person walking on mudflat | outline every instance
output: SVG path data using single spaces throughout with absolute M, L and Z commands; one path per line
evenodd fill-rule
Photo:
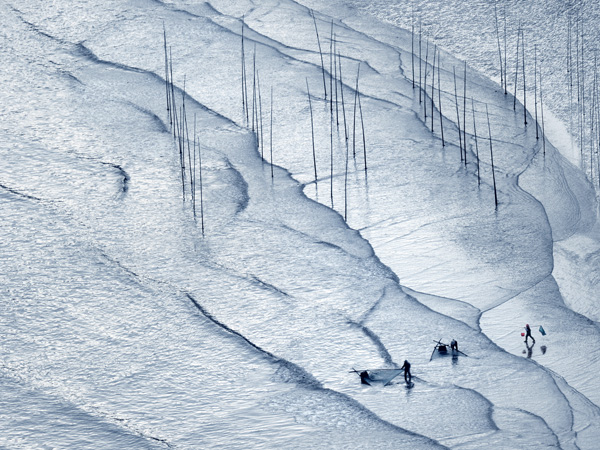
M 528 341 L 528 337 L 529 339 L 530 337 L 535 345 L 535 340 L 531 334 L 531 329 L 529 325 L 530 324 L 526 324 L 525 329 L 525 343 L 529 342 Z

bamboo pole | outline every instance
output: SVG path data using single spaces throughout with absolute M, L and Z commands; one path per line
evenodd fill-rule
M 506 95 L 508 94 L 507 87 L 508 78 L 507 65 L 507 26 L 506 13 L 506 9 L 505 5 L 503 10 L 504 12 L 503 16 L 504 20 L 504 94 Z
M 174 122 L 173 131 L 173 138 L 176 139 L 178 126 L 177 115 L 176 96 L 175 98 L 174 86 L 172 54 L 172 49 L 173 48 L 169 47 L 170 71 L 170 79 L 172 106 L 171 110 L 173 114 L 174 119 L 173 124 Z
M 333 29 L 334 23 L 333 25 L 333 19 L 331 20 L 330 43 L 329 73 L 330 87 L 330 112 L 333 116 Z
M 425 97 L 426 97 L 427 82 L 428 62 L 428 58 L 429 42 L 427 38 L 426 43 L 426 57 L 424 67 L 424 74 L 423 95 L 424 101 L 423 103 L 424 117 L 426 123 L 427 115 L 427 102 Z
M 526 92 L 527 94 L 526 85 L 526 79 L 525 56 L 525 49 L 524 30 L 522 30 L 522 60 L 523 82 L 523 90 L 524 98 L 523 107 L 524 121 L 524 125 L 527 126 L 527 118 L 526 97 Z
M 186 198 L 185 193 L 185 164 L 184 149 L 184 145 L 182 137 L 183 131 L 183 109 L 180 105 L 180 127 L 178 131 L 178 139 L 180 160 L 181 172 L 182 190 L 182 194 L 184 203 Z
M 580 91 L 580 55 L 579 50 L 580 52 L 579 43 L 579 17 L 576 20 L 576 44 L 575 42 L 576 48 L 576 72 L 577 94 L 577 126 L 578 130 L 577 133 L 580 139 L 581 135 L 581 122 L 580 107 L 581 101 L 580 103 L 581 98 Z
M 475 110 L 473 97 L 472 99 L 471 97 L 472 103 L 473 126 L 474 131 L 474 135 L 476 152 L 477 172 L 478 186 L 480 186 L 480 165 L 479 158 L 478 145 L 478 141 L 476 127 Z
M 338 50 L 339 77 L 340 85 L 341 102 L 342 104 L 342 109 L 344 128 L 344 134 L 345 138 L 346 146 L 348 145 L 348 135 L 346 115 L 344 98 L 343 89 L 344 84 L 343 82 L 342 67 L 341 56 Z
M 534 47 L 534 95 L 535 113 L 536 135 L 536 140 L 539 139 L 538 113 L 537 102 L 538 104 L 537 97 L 537 44 L 535 44 Z
M 259 73 L 257 70 L 257 84 L 258 88 L 259 118 L 259 122 L 258 126 L 260 131 L 259 132 L 260 138 L 259 145 L 261 152 L 261 159 L 264 159 L 264 148 L 263 125 L 262 102 Z
M 242 79 L 242 93 L 243 111 L 246 121 L 246 127 L 249 120 L 248 114 L 249 110 L 248 103 L 247 78 L 245 59 L 244 34 L 244 16 L 242 16 L 241 27 L 241 47 Z
M 199 171 L 200 193 L 200 201 L 201 219 L 201 223 L 202 235 L 205 236 L 205 227 L 204 212 L 203 193 L 203 189 L 202 166 L 202 160 L 201 149 L 199 139 L 198 142 L 198 149 Z
M 197 124 L 197 120 L 196 113 L 194 113 L 194 117 L 193 140 L 193 174 L 191 182 L 192 192 L 192 196 L 193 212 L 194 220 L 196 220 L 196 165 L 197 167 L 196 158 L 196 137 L 197 133 L 196 130 Z
M 443 125 L 442 103 L 441 100 L 441 84 L 440 80 L 441 78 L 440 65 L 441 67 L 440 58 L 440 52 L 438 52 L 438 105 L 440 122 L 441 134 L 442 142 L 442 146 L 445 147 L 445 143 Z
M 466 109 L 467 87 L 467 64 L 465 60 L 464 65 L 464 78 L 463 107 L 463 132 L 464 154 L 464 161 L 465 167 L 467 164 L 467 151 L 466 128 Z
M 327 99 L 327 94 L 326 81 L 324 63 L 322 49 L 316 21 L 314 14 L 314 12 L 311 8 L 311 13 L 313 20 L 317 39 L 320 57 L 321 62 L 322 74 L 323 81 L 324 97 L 325 102 Z
M 272 179 L 274 178 L 273 161 L 273 87 L 271 86 L 270 108 L 270 157 L 271 175 Z
M 172 126 L 171 107 L 170 103 L 171 103 L 170 95 L 169 80 L 169 67 L 167 49 L 167 42 L 165 25 L 163 20 L 163 37 L 164 41 L 165 73 L 165 83 L 166 95 L 167 111 L 167 115 L 169 122 L 170 126 Z
M 423 102 L 422 101 L 422 55 L 421 51 L 422 47 L 422 24 L 420 20 L 419 25 L 419 103 Z
M 431 131 L 433 134 L 434 130 L 434 97 L 435 75 L 435 62 L 437 47 L 438 46 L 434 45 L 433 61 L 432 68 L 432 75 L 431 96 Z
M 593 172 L 594 168 L 593 161 L 594 139 L 595 133 L 595 113 L 596 91 L 596 81 L 597 75 L 596 58 L 595 54 L 594 69 L 594 73 L 591 96 L 590 117 L 590 175 L 590 180 L 593 185 Z
M 584 31 L 584 22 L 582 17 L 581 22 L 581 106 L 582 117 L 581 124 L 581 134 L 580 138 L 581 158 L 581 163 L 583 167 L 585 139 L 586 126 L 585 101 L 586 94 L 585 83 L 586 76 L 585 65 Z
M 572 26 L 571 21 L 571 15 L 569 11 L 568 20 L 568 27 L 567 50 L 567 73 L 569 80 L 568 88 L 569 96 L 569 116 L 570 122 L 569 131 L 573 132 L 572 131 L 573 127 L 573 85 L 572 62 L 572 43 L 571 30 Z
M 593 162 L 594 162 L 593 156 L 594 148 L 595 126 L 595 92 L 592 86 L 591 98 L 590 102 L 591 104 L 589 113 L 590 119 L 590 135 L 589 139 L 590 159 L 589 157 L 590 165 L 590 181 L 593 185 L 594 177 L 594 166 Z
M 336 61 L 337 55 L 337 41 L 335 33 L 334 35 L 333 51 L 334 75 L 334 80 L 335 102 L 335 108 L 336 126 L 339 134 L 339 117 L 338 96 L 338 88 L 337 59 Z
M 455 97 L 455 101 L 457 120 L 458 132 L 460 149 L 461 163 L 463 160 L 463 156 L 462 135 L 460 121 L 460 117 L 458 104 L 457 89 L 456 75 L 455 71 L 455 67 L 453 65 L 454 85 Z
M 498 207 L 497 189 L 496 187 L 495 170 L 493 158 L 493 151 L 492 144 L 491 129 L 489 117 L 489 113 L 487 103 L 486 105 L 486 110 L 488 126 L 489 140 L 490 148 L 491 168 L 492 166 L 493 183 L 494 191 L 495 205 L 496 211 Z
M 544 120 L 543 99 L 542 77 L 542 69 L 541 67 L 539 73 L 540 95 L 540 105 L 542 124 L 542 131 L 543 153 L 545 157 L 546 149 L 546 140 L 545 133 Z
M 358 86 L 360 70 L 360 64 L 359 62 L 357 72 L 357 76 L 355 88 L 354 102 L 353 123 L 353 158 L 357 157 L 356 156 L 356 109 L 358 102 Z
M 333 114 L 333 110 L 331 107 L 330 112 L 330 193 L 331 207 L 333 210 L 334 206 L 333 183 L 333 165 L 334 161 L 333 154 L 333 126 L 334 128 L 333 121 L 334 123 Z M 330 95 L 330 99 L 334 98 L 332 93 L 332 95 Z
M 193 178 L 192 169 L 193 171 L 190 149 L 189 130 L 187 118 L 187 113 L 184 102 L 184 113 L 183 117 L 185 134 L 185 141 L 187 144 L 188 168 L 190 180 L 190 192 L 192 199 L 192 203 L 194 199 L 192 193 L 193 189 Z M 184 77 L 184 87 L 185 85 L 185 75 Z M 184 95 L 185 93 L 185 86 L 184 88 Z
M 520 32 L 521 28 L 520 27 L 520 22 L 519 25 L 517 35 L 517 44 L 516 59 L 515 80 L 514 91 L 513 106 L 513 110 L 517 111 L 516 110 L 516 102 L 517 88 L 518 80 L 519 58 L 519 52 Z
M 367 171 L 367 160 L 366 141 L 364 125 L 363 114 L 361 102 L 361 96 L 359 91 L 358 93 L 358 100 L 360 115 L 361 123 L 362 135 L 363 143 L 364 165 L 364 169 L 366 173 Z
M 412 76 L 412 85 L 414 91 L 415 85 L 415 74 L 414 53 L 414 18 L 413 16 L 413 21 L 411 29 L 411 56 Z
M 315 184 L 317 184 L 318 177 L 317 174 L 316 153 L 315 146 L 314 125 L 313 118 L 313 114 L 312 105 L 309 86 L 308 83 L 308 78 L 306 78 L 307 93 L 309 105 L 311 124 L 312 149 L 313 151 L 313 160 L 315 179 Z
M 503 64 L 500 40 L 498 21 L 497 8 L 497 3 L 495 0 L 494 7 L 495 26 L 497 41 L 499 56 L 500 73 L 501 79 L 501 86 L 505 85 L 504 84 Z
M 254 45 L 253 58 L 253 76 L 252 99 L 252 113 L 251 128 L 253 133 L 255 133 L 255 119 L 257 98 L 256 83 L 256 45 Z M 255 142 L 256 140 L 256 133 L 255 135 Z

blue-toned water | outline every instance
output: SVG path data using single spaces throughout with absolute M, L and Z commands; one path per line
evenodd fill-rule
M 461 163 L 454 99 L 454 70 L 462 89 L 464 63 L 449 53 L 460 35 L 447 31 L 434 88 L 434 124 L 431 132 L 431 84 L 419 104 L 419 91 L 412 86 L 410 32 L 368 14 L 349 3 L 145 1 L 111 2 L 59 0 L 51 3 L 9 2 L 1 5 L 0 208 L 0 312 L 0 445 L 7 448 L 428 448 L 593 447 L 598 438 L 598 330 L 593 314 L 594 258 L 578 263 L 597 242 L 594 190 L 581 172 L 547 141 L 545 154 L 532 126 L 526 129 L 511 103 L 475 62 L 467 68 L 467 94 L 466 165 Z M 165 99 L 163 26 L 172 60 L 177 107 L 185 101 L 190 139 L 200 144 L 201 154 L 188 155 L 182 192 L 181 161 Z M 337 87 L 338 107 L 323 101 L 323 76 L 315 32 L 318 28 L 328 71 L 331 20 L 344 84 Z M 400 376 L 388 386 L 362 386 L 352 369 L 398 368 L 406 358 L 412 363 L 415 385 L 408 390 Z M 242 105 L 241 50 L 242 15 L 250 107 L 257 104 L 256 135 Z M 189 167 L 202 156 L 202 208 L 194 219 Z M 467 356 L 430 359 L 435 341 L 455 338 Z M 525 323 L 533 324 L 536 343 L 529 355 L 520 335 Z M 565 303 L 564 290 L 584 292 L 580 304 Z M 315 152 L 313 156 L 307 83 L 312 95 Z M 355 113 L 355 86 L 359 62 L 361 102 Z M 495 170 L 492 174 L 486 107 L 489 112 Z M 365 10 L 380 17 L 387 9 L 371 1 Z M 254 102 L 253 58 L 261 85 Z M 569 275 L 578 264 L 585 277 Z M 500 204 L 494 207 L 494 175 Z M 536 330 L 541 323 L 549 334 L 542 336 Z

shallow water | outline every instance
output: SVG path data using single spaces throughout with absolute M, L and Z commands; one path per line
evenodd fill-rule
M 77 445 L 95 447 L 257 448 L 323 446 L 330 448 L 384 448 L 552 446 L 590 448 L 598 435 L 596 383 L 589 375 L 600 362 L 580 344 L 564 350 L 553 344 L 586 324 L 588 342 L 598 340 L 598 329 L 567 309 L 552 278 L 555 233 L 569 236 L 591 226 L 592 218 L 581 220 L 588 191 L 580 175 L 550 146 L 542 168 L 537 167 L 540 147 L 531 129 L 525 131 L 506 100 L 487 79 L 468 69 L 469 95 L 475 98 L 479 142 L 469 135 L 468 167 L 461 166 L 452 111 L 453 90 L 452 67 L 463 63 L 442 53 L 442 98 L 447 145 L 442 148 L 437 122 L 432 135 L 405 69 L 411 35 L 340 7 L 334 16 L 337 47 L 343 57 L 349 147 L 346 151 L 342 109 L 333 125 L 322 97 L 322 75 L 310 11 L 297 3 L 183 2 L 57 2 L 44 6 L 26 2 L 1 7 L 6 27 L 2 57 L 3 163 L 1 171 L 3 298 L 0 357 L 4 411 L 2 446 Z M 172 54 L 179 103 L 185 99 L 190 130 L 194 121 L 202 151 L 205 234 L 193 214 L 188 186 L 182 203 L 180 160 L 165 107 L 163 22 Z M 240 93 L 240 15 L 244 14 L 248 62 L 256 42 L 266 140 L 258 146 L 243 115 Z M 408 391 L 402 383 L 372 388 L 361 386 L 351 368 L 395 367 L 405 359 L 412 361 L 415 386 Z M 350 114 L 358 60 L 369 169 L 365 174 L 360 137 L 351 156 Z M 547 353 L 522 358 L 518 333 L 523 321 L 548 323 Z M 486 141 L 485 103 L 489 104 L 500 206 L 495 210 Z M 469 357 L 429 359 L 435 341 L 456 338 Z M 306 80 L 313 95 L 318 182 L 314 177 Z M 315 19 L 325 48 L 331 12 L 323 4 Z M 274 87 L 273 176 L 270 165 L 270 87 Z M 16 419 L 42 407 L 50 413 L 35 425 Z M 56 435 L 56 416 L 67 416 L 63 434 Z M 477 185 L 476 151 L 481 152 L 481 186 Z M 549 178 L 557 195 L 542 196 Z M 547 298 L 547 307 L 538 306 L 536 296 Z M 442 424 L 434 417 L 455 417 Z

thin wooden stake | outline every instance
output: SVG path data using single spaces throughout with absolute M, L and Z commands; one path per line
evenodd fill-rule
M 181 173 L 182 187 L 182 192 L 183 200 L 185 203 L 185 162 L 183 142 L 182 133 L 183 135 L 183 109 L 184 108 L 180 107 L 180 126 L 178 132 L 178 138 L 180 158 Z
M 506 95 L 508 94 L 507 87 L 508 78 L 507 65 L 507 27 L 506 12 L 506 8 L 505 6 L 503 10 L 504 26 L 504 94 Z
M 271 101 L 270 110 L 270 159 L 271 173 L 271 177 L 274 178 L 273 161 L 273 88 L 271 85 L 271 96 L 270 103 Z
M 569 80 L 568 88 L 569 96 L 569 120 L 570 118 L 569 130 L 572 131 L 573 127 L 573 116 L 572 118 L 573 110 L 573 85 L 572 62 L 572 48 L 571 27 L 572 29 L 571 20 L 571 15 L 569 12 L 568 19 L 568 28 L 567 51 L 567 73 Z
M 367 159 L 366 144 L 366 140 L 364 126 L 363 114 L 361 102 L 361 96 L 359 91 L 358 96 L 358 101 L 360 114 L 362 133 L 363 143 L 364 163 L 364 167 L 365 173 L 367 170 Z
M 424 82 L 423 86 L 424 93 L 423 91 L 424 103 L 423 101 L 424 115 L 425 121 L 426 123 L 427 115 L 427 102 L 425 97 L 426 97 L 427 82 L 428 62 L 428 57 L 429 43 L 427 38 L 426 43 L 426 57 L 424 66 Z
M 598 99 L 597 84 L 597 54 L 595 49 L 594 54 L 594 78 L 592 93 L 592 103 L 591 120 L 590 147 L 590 180 L 593 185 L 593 158 L 595 143 L 594 144 L 595 136 L 594 130 L 597 129 L 597 125 L 596 121 L 598 117 L 596 113 Z M 596 174 L 600 177 L 600 171 Z
M 172 106 L 171 110 L 174 118 L 173 134 L 173 138 L 176 139 L 178 127 L 176 99 L 174 89 L 173 67 L 172 56 L 172 49 L 173 48 L 169 47 L 170 70 L 171 92 Z
M 494 3 L 495 26 L 497 41 L 499 56 L 500 73 L 501 77 L 501 86 L 504 86 L 504 82 L 503 65 L 501 48 L 498 22 L 497 7 L 497 2 Z
M 593 157 L 595 132 L 595 117 L 596 87 L 597 69 L 596 65 L 597 63 L 595 54 L 594 67 L 594 73 L 593 82 L 591 96 L 590 119 L 591 124 L 590 129 L 590 180 L 593 184 L 593 171 L 594 167 L 593 162 Z
M 189 130 L 187 118 L 187 112 L 185 108 L 185 101 L 184 104 L 184 113 L 183 118 L 184 124 L 185 138 L 184 142 L 188 143 L 187 144 L 188 168 L 190 179 L 190 188 L 191 194 L 193 190 L 193 178 L 192 169 L 193 171 L 190 149 Z M 184 77 L 184 87 L 185 85 L 185 75 Z M 192 193 L 192 201 L 194 200 Z M 185 94 L 185 87 L 184 92 Z
M 356 156 L 356 109 L 358 102 L 358 84 L 360 69 L 360 64 L 359 62 L 357 72 L 357 76 L 355 88 L 354 102 L 353 123 L 353 158 L 357 157 Z
M 460 117 L 458 104 L 457 89 L 456 75 L 455 71 L 455 67 L 453 66 L 454 83 L 455 97 L 455 102 L 457 119 L 458 131 L 460 149 L 461 163 L 463 160 L 463 156 L 462 135 L 460 121 Z
M 262 102 L 260 83 L 259 72 L 257 71 L 258 98 L 259 102 L 259 127 L 260 133 L 259 131 L 260 139 L 259 145 L 261 152 L 261 159 L 264 159 L 264 149 L 263 126 Z
M 412 85 L 414 91 L 415 85 L 415 74 L 414 53 L 414 17 L 411 29 L 411 55 L 412 75 Z
M 441 132 L 442 144 L 444 148 L 445 146 L 444 134 L 443 125 L 442 103 L 441 100 L 441 85 L 440 78 L 441 80 L 440 65 L 441 67 L 440 58 L 440 53 L 442 52 L 438 52 L 438 104 L 440 123 Z
M 542 128 L 543 153 L 545 157 L 546 143 L 545 133 L 544 120 L 543 99 L 542 78 L 542 70 L 541 67 L 539 72 L 540 94 L 540 108 L 541 110 Z
M 242 16 L 242 20 L 241 25 L 242 28 L 241 33 L 241 42 L 242 50 L 241 48 L 242 56 L 241 54 L 242 70 L 242 94 L 243 110 L 243 114 L 246 120 L 246 127 L 250 119 L 249 118 L 248 93 L 247 88 L 247 77 L 245 59 L 244 34 L 244 16 Z
M 311 123 L 312 151 L 313 149 L 313 160 L 315 179 L 315 184 L 317 184 L 318 177 L 317 174 L 316 156 L 314 131 L 313 114 L 312 105 L 310 93 L 308 82 L 308 78 L 306 78 L 307 93 L 309 104 Z
M 519 60 L 519 54 L 520 32 L 520 23 L 519 23 L 517 39 L 516 63 L 515 76 L 514 94 L 513 105 L 513 110 L 517 111 L 516 110 L 516 99 L 518 78 Z
M 341 56 L 338 50 L 338 56 L 340 87 L 341 101 L 342 105 L 342 109 L 344 128 L 344 134 L 345 138 L 346 146 L 348 145 L 348 137 L 349 139 L 348 133 L 346 115 L 344 98 L 343 89 L 344 84 L 343 81 L 342 69 Z
M 534 47 L 534 96 L 535 112 L 536 134 L 536 139 L 539 139 L 539 131 L 538 116 L 537 109 L 538 111 L 537 105 L 538 101 L 537 100 L 537 44 L 535 44 Z
M 324 99 L 326 102 L 327 98 L 327 94 L 326 81 L 324 63 L 322 50 L 316 20 L 314 15 L 314 11 L 311 9 L 311 13 L 313 20 L 317 39 L 320 57 L 322 70 L 323 85 L 324 93 Z
M 423 23 L 419 22 L 419 103 L 423 102 L 422 101 L 422 55 L 421 51 L 422 47 L 422 24 Z
M 584 155 L 585 139 L 586 126 L 585 101 L 586 92 L 585 87 L 585 78 L 586 73 L 585 68 L 584 49 L 584 21 L 582 17 L 581 24 L 581 84 L 581 112 L 582 112 L 581 129 L 580 143 L 581 151 L 581 164 L 583 168 Z
M 467 151 L 466 128 L 466 109 L 467 87 L 467 64 L 465 60 L 464 65 L 464 81 L 463 104 L 463 132 L 464 154 L 464 161 L 465 167 L 467 164 Z
M 433 61 L 432 68 L 432 75 L 431 96 L 431 131 L 433 134 L 434 130 L 434 97 L 435 75 L 435 62 L 437 47 L 438 46 L 434 45 Z
M 495 173 L 495 169 L 493 159 L 493 153 L 492 144 L 491 129 L 489 117 L 489 113 L 487 103 L 486 106 L 486 110 L 488 126 L 489 139 L 490 147 L 490 154 L 492 170 L 494 191 L 495 205 L 495 206 L 497 210 L 498 204 L 497 191 L 496 186 Z
M 254 45 L 253 58 L 253 81 L 252 104 L 252 113 L 251 128 L 253 133 L 255 133 L 255 119 L 257 103 L 256 77 L 256 45 Z M 255 142 L 256 140 L 256 133 L 255 135 Z
M 526 96 L 526 81 L 525 58 L 525 47 L 524 34 L 524 30 L 522 30 L 522 59 L 523 65 L 522 63 L 523 79 L 523 90 L 524 98 L 523 107 L 524 121 L 524 125 L 527 126 L 527 119 Z
M 333 126 L 334 128 L 333 121 L 334 123 L 333 114 L 333 110 L 331 107 L 330 112 L 330 194 L 331 206 L 332 210 L 334 207 L 333 184 L 333 165 L 334 161 L 333 156 Z M 329 97 L 333 98 L 333 94 Z
M 580 89 L 581 84 L 580 81 L 580 55 L 579 50 L 580 52 L 579 43 L 579 18 L 576 18 L 576 43 L 575 41 L 576 49 L 576 72 L 577 94 L 577 125 L 578 129 L 577 133 L 580 138 L 581 136 L 581 120 L 580 109 L 581 101 L 580 103 L 581 98 Z
M 337 43 L 336 36 L 334 33 L 334 52 L 333 56 L 334 60 L 334 74 L 335 108 L 336 126 L 339 133 L 339 117 L 338 96 L 338 79 L 337 68 L 338 66 L 336 58 L 337 58 Z
M 333 116 L 333 25 L 334 27 L 333 20 L 331 21 L 330 42 L 330 50 L 329 66 L 330 95 L 330 112 Z
M 165 85 L 166 93 L 167 113 L 168 119 L 171 127 L 172 125 L 171 109 L 170 105 L 171 101 L 170 97 L 169 78 L 169 69 L 167 49 L 167 42 L 165 25 L 163 20 L 163 31 L 164 45 L 165 67 Z
M 202 162 L 201 149 L 199 139 L 198 142 L 198 149 L 199 171 L 200 193 L 200 200 L 201 220 L 201 224 L 202 234 L 204 237 L 205 231 L 204 215 L 203 196 L 203 189 L 202 166 Z
M 479 161 L 478 142 L 476 128 L 475 111 L 474 102 L 473 98 L 471 98 L 472 102 L 472 106 L 473 124 L 474 134 L 476 153 L 477 170 L 478 186 L 480 186 L 480 165 Z
M 196 113 L 194 113 L 194 117 L 193 140 L 193 168 L 191 184 L 192 188 L 192 196 L 193 212 L 194 220 L 196 220 L 196 162 L 196 127 L 197 123 Z

